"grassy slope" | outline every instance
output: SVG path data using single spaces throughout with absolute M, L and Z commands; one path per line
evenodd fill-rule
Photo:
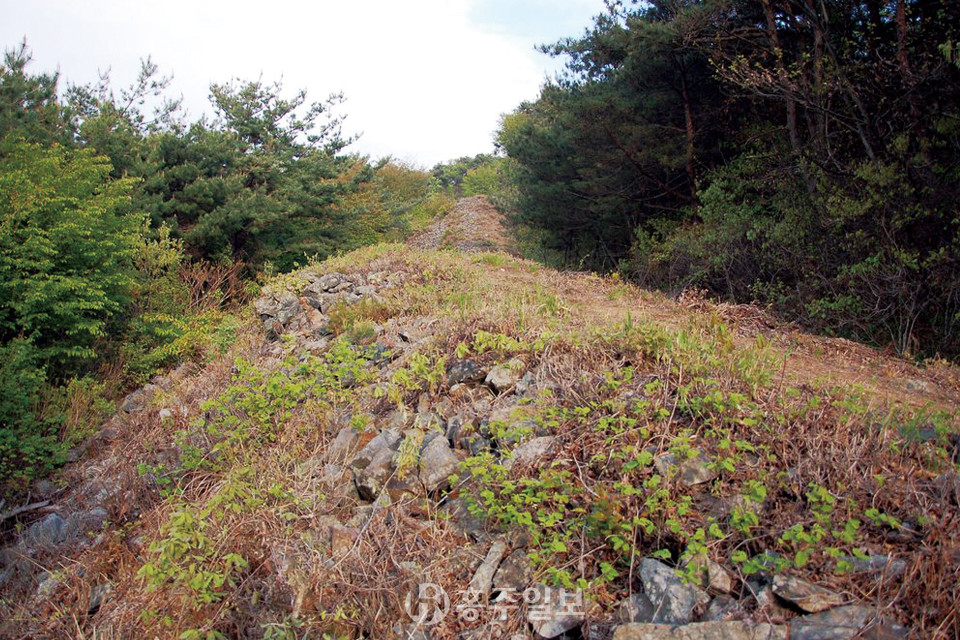
M 97 480 L 119 488 L 110 501 L 111 526 L 103 540 L 68 557 L 40 557 L 38 563 L 63 567 L 63 580 L 48 599 L 12 595 L 0 613 L 9 634 L 66 637 L 177 637 L 191 629 L 234 637 L 263 637 L 265 629 L 296 631 L 299 625 L 349 638 L 363 631 L 379 638 L 402 616 L 402 594 L 417 580 L 437 582 L 453 593 L 465 588 L 484 546 L 473 547 L 442 514 L 437 501 L 408 498 L 372 510 L 346 543 L 324 539 L 324 523 L 348 521 L 358 511 L 322 478 L 323 456 L 339 426 L 353 425 L 368 437 L 398 416 L 411 428 L 419 411 L 480 421 L 491 416 L 505 438 L 525 439 L 533 429 L 558 435 L 560 446 L 545 464 L 509 470 L 483 454 L 464 461 L 473 474 L 452 492 L 489 514 L 488 529 L 537 554 L 538 576 L 561 583 L 586 581 L 600 620 L 628 593 L 637 559 L 659 552 L 674 562 L 702 551 L 738 578 L 750 579 L 764 550 L 778 553 L 782 570 L 879 606 L 924 637 L 956 637 L 960 628 L 960 504 L 942 479 L 954 469 L 958 371 L 942 363 L 923 369 L 846 342 L 817 338 L 774 326 L 755 309 L 711 305 L 698 299 L 674 302 L 611 279 L 582 274 L 561 274 L 503 254 L 473 254 L 380 245 L 317 265 L 318 272 L 404 272 L 407 283 L 335 320 L 342 339 L 369 342 L 369 320 L 379 325 L 377 341 L 393 349 L 397 358 L 377 366 L 335 339 L 311 356 L 293 335 L 271 347 L 254 317 L 231 354 L 178 381 L 143 414 L 114 420 L 115 438 L 64 476 L 78 502 Z M 477 387 L 451 391 L 442 370 L 460 357 L 490 365 L 518 358 L 537 381 L 525 400 Z M 657 471 L 649 457 L 670 451 L 681 458 L 702 453 L 720 473 L 712 482 L 691 489 Z M 847 573 L 837 557 L 860 552 L 895 555 L 908 563 L 902 577 Z M 85 614 L 91 587 L 110 582 L 113 590 L 95 617 Z M 295 274 L 274 286 L 302 289 Z M 163 407 L 183 408 L 170 419 L 157 418 Z M 410 346 L 399 337 L 412 332 L 424 338 Z M 452 622 L 433 637 L 455 637 Z

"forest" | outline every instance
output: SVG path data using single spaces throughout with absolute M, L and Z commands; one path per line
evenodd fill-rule
M 70 446 L 86 438 L 122 395 L 160 372 L 188 360 L 200 360 L 228 344 L 238 322 L 234 310 L 255 295 L 264 279 L 328 256 L 378 242 L 399 240 L 450 208 L 458 196 L 471 195 L 489 183 L 491 155 L 457 159 L 427 171 L 385 159 L 375 160 L 345 151 L 352 139 L 341 134 L 341 118 L 334 113 L 345 97 L 337 95 L 311 103 L 305 91 L 287 93 L 279 83 L 235 80 L 210 86 L 210 99 L 215 115 L 188 122 L 178 101 L 168 98 L 169 79 L 147 58 L 134 85 L 116 90 L 105 77 L 97 85 L 64 85 L 58 75 L 33 71 L 27 43 L 8 50 L 0 67 L 0 477 L 10 484 L 46 473 L 64 462 Z
M 517 218 L 534 229 L 542 247 L 558 264 L 620 273 L 643 286 L 674 292 L 698 288 L 717 298 L 769 307 L 781 317 L 815 330 L 883 346 L 912 357 L 955 357 L 960 351 L 960 224 L 957 207 L 960 181 L 960 4 L 946 0 L 654 0 L 642 3 L 612 2 L 586 33 L 542 48 L 566 61 L 566 73 L 503 119 L 497 143 L 511 160 Z
M 538 97 L 503 116 L 493 155 L 460 158 L 427 170 L 351 153 L 339 114 L 345 97 L 336 93 L 319 102 L 272 82 L 232 80 L 210 86 L 212 114 L 190 122 L 168 92 L 170 81 L 148 57 L 132 87 L 64 84 L 57 74 L 33 70 L 27 43 L 8 49 L 0 69 L 0 476 L 16 482 L 54 469 L 127 391 L 185 360 L 200 360 L 229 343 L 239 320 L 229 311 L 252 298 L 268 277 L 355 247 L 402 239 L 452 207 L 458 196 L 487 193 L 513 220 L 522 251 L 556 266 L 607 273 L 673 294 L 693 290 L 721 300 L 760 305 L 788 323 L 890 349 L 909 358 L 957 358 L 960 350 L 960 6 L 948 0 L 656 0 L 644 3 L 611 1 L 583 34 L 541 48 L 566 62 L 565 71 L 544 85 Z

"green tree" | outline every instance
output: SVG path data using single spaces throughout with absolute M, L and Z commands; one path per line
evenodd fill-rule
M 128 301 L 133 280 L 129 263 L 139 239 L 142 217 L 120 213 L 133 187 L 129 181 L 109 179 L 111 167 L 106 159 L 88 150 L 70 151 L 56 145 L 47 149 L 40 145 L 9 140 L 0 145 L 0 343 L 26 339 L 37 351 L 40 362 L 50 367 L 50 374 L 62 379 L 95 355 L 93 344 L 105 332 L 109 319 L 119 313 Z
M 10 135 L 16 135 L 29 141 L 47 144 L 55 141 L 69 143 L 72 132 L 68 125 L 68 119 L 57 98 L 58 74 L 29 75 L 26 69 L 32 59 L 29 50 L 25 42 L 14 49 L 5 51 L 0 70 L 0 140 Z

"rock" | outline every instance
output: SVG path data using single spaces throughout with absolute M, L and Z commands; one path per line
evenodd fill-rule
M 128 414 L 141 412 L 146 408 L 149 400 L 147 393 L 143 389 L 139 389 L 127 395 L 122 402 L 120 407 L 123 412 Z
M 171 423 L 174 419 L 175 415 L 173 410 L 165 407 L 158 412 L 158 418 L 161 423 Z
M 718 473 L 707 465 L 711 461 L 701 453 L 692 458 L 688 458 L 681 461 L 672 453 L 666 453 L 655 458 L 654 466 L 662 476 L 671 477 L 673 467 L 677 468 L 676 474 L 682 484 L 689 487 L 709 482 L 717 477 Z
M 486 376 L 486 371 L 480 365 L 473 361 L 469 360 L 461 360 L 452 364 L 447 370 L 447 379 L 448 385 L 452 387 L 457 384 L 464 384 L 477 383 L 483 380 Z
M 104 601 L 111 591 L 112 589 L 111 584 L 103 584 L 92 587 L 88 603 L 88 615 L 94 615 L 99 611 Z
M 480 517 L 470 513 L 466 503 L 463 498 L 456 498 L 448 501 L 441 509 L 442 513 L 446 515 L 450 528 L 459 535 L 476 540 L 487 539 L 488 535 L 486 531 L 484 520 Z
M 585 620 L 585 608 L 581 592 L 567 590 L 548 587 L 539 583 L 535 588 L 540 598 L 533 602 L 529 602 L 528 615 L 528 621 L 540 638 L 551 639 L 559 636 L 580 626 Z
M 422 450 L 420 458 L 420 469 L 419 478 L 427 492 L 431 493 L 446 484 L 450 476 L 457 472 L 459 465 L 459 460 L 451 448 L 446 438 L 441 436 L 432 439 Z
M 478 455 L 483 452 L 491 450 L 493 443 L 488 439 L 482 436 L 475 435 L 460 441 L 461 445 L 472 455 Z
M 616 617 L 618 622 L 623 624 L 636 623 L 648 623 L 652 621 L 656 613 L 656 609 L 648 597 L 642 593 L 635 593 L 621 601 L 617 609 Z
M 446 438 L 456 447 L 460 444 L 462 438 L 467 434 L 472 432 L 474 426 L 472 422 L 466 420 L 462 414 L 458 414 L 453 416 L 446 422 L 445 433 Z
M 77 534 L 79 528 L 77 523 L 72 519 L 65 519 L 56 513 L 50 513 L 46 517 L 30 526 L 26 531 L 22 539 L 23 543 L 28 547 L 52 548 L 65 542 Z
M 885 555 L 876 555 L 872 556 L 868 556 L 864 559 L 853 557 L 845 557 L 840 560 L 850 564 L 852 573 L 875 573 L 882 574 L 889 577 L 897 577 L 905 573 L 908 564 L 905 560 Z
M 327 460 L 333 462 L 342 462 L 349 458 L 354 452 L 359 442 L 359 435 L 352 427 L 344 427 L 338 433 L 336 437 L 329 447 L 327 453 Z
M 369 465 L 375 456 L 383 449 L 396 450 L 402 440 L 402 436 L 400 432 L 392 429 L 384 429 L 364 446 L 356 456 L 351 463 L 352 467 L 360 469 L 364 468 Z
M 752 585 L 751 589 L 755 596 L 758 610 L 762 612 L 769 621 L 777 623 L 783 622 L 792 617 L 793 612 L 789 609 L 775 596 L 771 587 L 767 586 L 761 587 Z
M 700 555 L 687 560 L 686 565 L 694 563 L 699 567 L 703 587 L 712 593 L 717 594 L 730 594 L 733 590 L 733 580 L 729 573 L 720 565 L 704 555 Z
M 274 316 L 275 320 L 282 325 L 285 326 L 297 315 L 302 311 L 298 297 L 294 294 L 290 292 L 285 292 L 280 298 L 277 304 Z
M 481 602 L 487 602 L 491 591 L 493 579 L 507 551 L 507 544 L 502 540 L 498 539 L 493 542 L 484 560 L 473 576 L 469 585 L 469 589 L 474 592 L 479 593 Z
M 38 579 L 38 586 L 35 593 L 35 598 L 42 600 L 50 597 L 57 589 L 62 584 L 62 580 L 57 575 L 59 574 L 44 571 Z
M 392 630 L 394 635 L 390 636 L 389 640 L 431 640 L 431 636 L 428 630 L 421 629 L 415 624 L 401 624 L 397 623 Z
M 522 549 L 516 549 L 502 563 L 493 578 L 493 589 L 499 591 L 504 589 L 521 592 L 530 584 L 533 575 L 526 551 Z
M 518 382 L 515 388 L 515 392 L 517 395 L 524 396 L 533 395 L 533 392 L 536 391 L 536 380 L 532 373 L 528 372 L 523 375 L 523 376 Z
M 739 621 L 729 621 L 727 622 L 704 622 L 675 627 L 670 625 L 637 623 L 619 626 L 614 632 L 612 640 L 785 640 L 787 636 L 786 630 L 782 627 L 761 623 L 751 623 Z
M 719 595 L 712 600 L 706 612 L 703 617 L 703 621 L 722 621 L 733 620 L 741 618 L 744 614 L 743 608 L 737 600 L 728 595 Z
M 338 289 L 347 279 L 345 275 L 341 273 L 334 272 L 320 276 L 317 281 L 317 283 L 322 290 L 328 292 L 332 292 Z
M 693 585 L 685 584 L 673 569 L 653 559 L 646 558 L 641 561 L 640 574 L 645 593 L 656 608 L 656 613 L 652 622 L 674 624 L 686 624 L 692 621 L 694 609 L 698 606 L 705 605 L 711 600 L 706 593 Z
M 505 463 L 505 465 L 508 469 L 516 465 L 529 465 L 544 457 L 550 453 L 558 439 L 556 436 L 542 436 L 527 441 L 515 448 Z
M 97 530 L 102 529 L 104 525 L 109 519 L 109 514 L 107 510 L 101 507 L 96 507 L 82 515 L 80 519 L 83 523 L 85 529 L 90 530 Z
M 871 626 L 875 637 L 894 638 L 907 638 L 907 631 L 898 625 L 891 624 L 879 619 L 878 611 L 872 607 L 857 605 L 837 607 L 817 614 L 794 618 L 790 624 L 790 640 L 846 640 L 861 636 L 860 632 Z
M 32 483 L 30 490 L 32 495 L 41 498 L 51 498 L 57 491 L 57 487 L 50 481 L 46 479 L 39 479 Z
M 384 446 L 378 449 L 366 467 L 355 469 L 354 475 L 357 489 L 362 500 L 374 501 L 393 473 L 393 459 L 394 451 Z
M 360 535 L 360 529 L 355 527 L 339 526 L 334 526 L 330 527 L 331 549 L 334 557 L 340 557 L 346 555 L 351 552 Z
M 950 471 L 940 475 L 934 479 L 933 484 L 942 499 L 960 508 L 960 474 L 954 471 Z
M 485 383 L 494 389 L 497 393 L 503 393 L 516 385 L 521 378 L 524 365 L 523 361 L 517 358 L 513 358 L 508 363 L 495 366 L 485 377 Z
M 842 605 L 846 599 L 841 595 L 824 588 L 794 577 L 786 576 L 781 574 L 774 577 L 772 590 L 775 595 L 809 613 L 816 613 Z
M 370 285 L 357 286 L 354 292 L 358 295 L 366 297 L 370 297 L 375 296 L 378 292 L 377 287 Z

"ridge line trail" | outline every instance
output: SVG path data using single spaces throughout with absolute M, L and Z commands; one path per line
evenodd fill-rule
M 558 271 L 518 258 L 488 267 L 502 279 L 502 286 L 523 286 L 532 291 L 547 291 L 559 300 L 566 315 L 578 326 L 613 327 L 624 322 L 629 315 L 634 321 L 661 324 L 672 330 L 691 329 L 698 316 L 708 321 L 712 314 L 731 329 L 736 347 L 755 345 L 760 334 L 781 357 L 787 354 L 784 372 L 784 383 L 815 387 L 821 384 L 840 384 L 860 387 L 869 394 L 871 404 L 905 404 L 916 407 L 927 405 L 953 410 L 960 408 L 960 368 L 944 363 L 921 367 L 884 351 L 845 339 L 817 336 L 775 319 L 761 309 L 751 305 L 716 304 L 695 296 L 682 295 L 678 301 L 660 293 L 587 272 Z M 450 248 L 469 252 L 486 252 L 516 255 L 503 215 L 483 196 L 460 199 L 454 209 L 408 240 L 408 245 L 422 249 Z

